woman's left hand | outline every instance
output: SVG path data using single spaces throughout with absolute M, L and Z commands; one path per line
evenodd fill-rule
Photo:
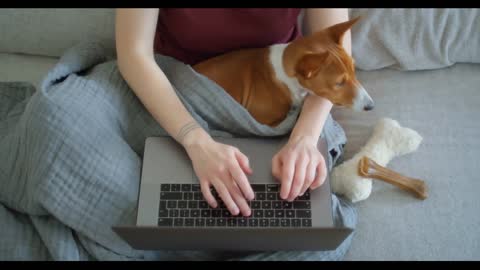
M 317 188 L 322 185 L 326 177 L 326 164 L 323 156 L 317 148 L 317 139 L 309 136 L 301 136 L 290 138 L 286 145 L 272 158 L 272 174 L 281 182 L 281 189 L 280 194 L 281 198 L 292 202 L 297 196 L 302 195 L 306 192 L 308 188 L 313 189 Z

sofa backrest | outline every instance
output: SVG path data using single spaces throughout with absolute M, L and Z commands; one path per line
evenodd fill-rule
M 0 9 L 0 52 L 29 54 L 59 57 L 69 48 L 80 42 L 91 40 L 103 40 L 111 46 L 114 44 L 114 30 L 115 10 L 111 9 L 87 8 L 83 9 L 63 8 L 59 9 L 53 8 L 40 8 L 38 9 Z
M 361 20 L 352 28 L 352 47 L 357 69 L 370 70 L 384 68 L 391 68 L 403 70 L 433 69 L 446 67 L 459 62 L 480 63 L 480 9 L 350 9 L 350 18 L 362 16 Z M 114 47 L 115 36 L 114 32 L 115 9 L 75 9 L 0 9 L 0 53 L 19 53 L 59 57 L 69 48 L 78 43 L 91 40 L 102 40 L 108 47 Z

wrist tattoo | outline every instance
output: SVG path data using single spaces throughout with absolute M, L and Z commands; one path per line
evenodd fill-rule
M 181 142 L 182 142 L 185 136 L 191 131 L 196 128 L 201 128 L 201 127 L 197 122 L 193 121 L 183 126 L 180 130 L 177 136 L 177 139 Z

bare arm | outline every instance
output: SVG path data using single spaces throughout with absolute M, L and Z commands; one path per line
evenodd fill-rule
M 299 117 L 292 131 L 288 142 L 274 157 L 272 161 L 272 174 L 282 181 L 281 192 L 281 197 L 291 201 L 308 190 L 309 188 L 314 189 L 322 185 L 326 177 L 326 164 L 324 159 L 317 149 L 317 144 L 327 118 L 332 108 L 333 104 L 325 98 L 313 95 L 308 95 L 305 100 Z M 348 20 L 348 9 L 307 9 L 305 13 L 304 22 L 304 27 L 307 35 L 335 24 Z M 350 31 L 344 37 L 344 45 L 348 53 L 351 53 L 351 42 Z
M 193 118 L 181 102 L 167 78 L 154 59 L 154 42 L 155 32 L 159 11 L 159 9 L 118 9 L 116 13 L 116 45 L 119 69 L 122 75 L 128 84 L 150 113 L 171 136 L 184 146 L 192 143 L 193 139 L 211 139 L 208 133 L 198 126 Z
M 331 110 L 333 104 L 325 98 L 311 95 L 306 97 L 306 98 L 299 118 L 292 132 L 291 137 L 293 138 L 305 136 L 308 136 L 317 141 L 322 131 L 326 119 Z M 304 24 L 307 35 L 338 23 L 348 21 L 348 9 L 306 9 L 304 20 Z M 347 52 L 351 55 L 351 35 L 349 30 L 344 37 L 344 46 Z
M 210 135 L 199 126 L 180 100 L 169 81 L 154 59 L 154 44 L 155 32 L 159 13 L 159 9 L 118 9 L 116 15 L 116 45 L 119 70 L 130 87 L 151 114 L 166 131 L 184 147 L 190 158 L 196 174 L 199 178 L 202 192 L 207 202 L 213 207 L 217 207 L 218 203 L 210 191 L 211 185 L 215 188 L 227 207 L 234 216 L 241 212 L 247 216 L 252 213 L 245 199 L 252 200 L 254 195 L 245 173 L 252 173 L 247 157 L 234 147 L 219 143 L 213 140 Z

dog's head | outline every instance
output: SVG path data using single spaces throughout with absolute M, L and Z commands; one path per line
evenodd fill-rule
M 301 40 L 303 51 L 294 65 L 295 76 L 301 85 L 314 94 L 321 96 L 331 101 L 334 105 L 343 106 L 357 110 L 371 110 L 374 106 L 374 102 L 363 87 L 356 78 L 355 74 L 354 61 L 348 54 L 342 46 L 344 34 L 356 23 L 359 18 L 334 25 L 323 30 L 317 32 L 312 35 Z

